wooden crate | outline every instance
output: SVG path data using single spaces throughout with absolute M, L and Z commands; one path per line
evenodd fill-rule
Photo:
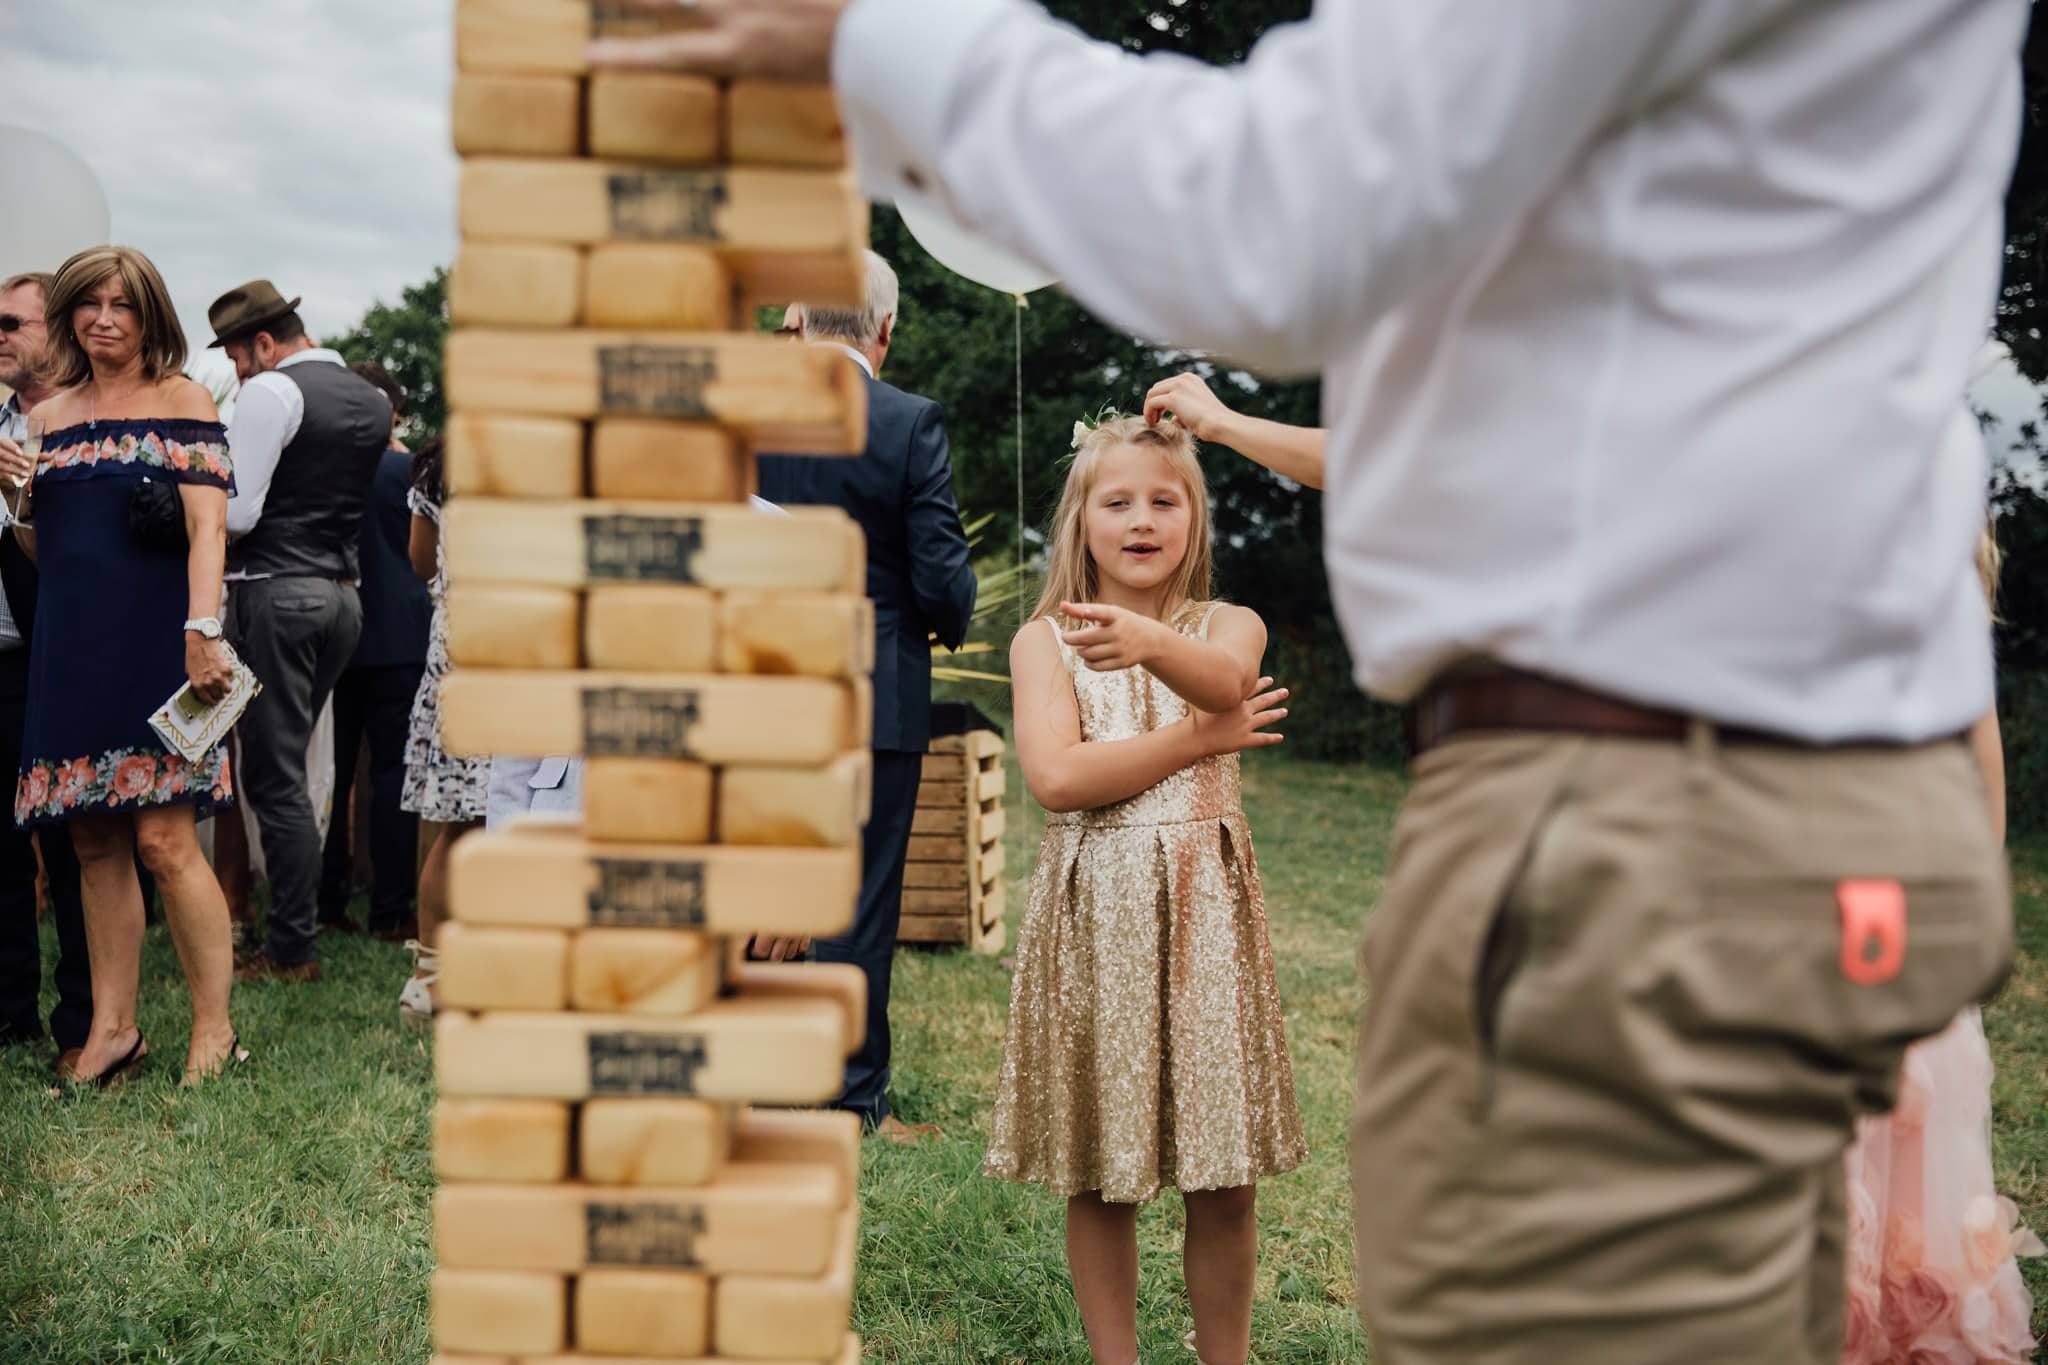
M 925 755 L 905 874 L 898 941 L 923 944 L 963 944 L 981 952 L 999 952 L 1005 943 L 1004 908 L 1004 739 L 990 730 L 935 739 Z

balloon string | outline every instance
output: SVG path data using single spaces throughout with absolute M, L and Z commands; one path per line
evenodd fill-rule
M 1024 486 L 1024 437 L 1021 321 L 1025 303 L 1021 294 L 1014 297 L 1015 389 L 1017 450 L 1016 459 L 1016 535 L 1018 624 L 1020 631 L 1025 623 L 1026 605 L 1025 601 Z

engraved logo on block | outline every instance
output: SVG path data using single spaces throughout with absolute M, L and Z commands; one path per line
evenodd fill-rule
M 677 928 L 701 928 L 705 922 L 705 868 L 701 862 L 684 863 L 638 859 L 597 858 L 599 886 L 588 895 L 589 923 L 594 926 Z
M 616 416 L 648 416 L 707 421 L 714 416 L 708 404 L 707 387 L 718 380 L 717 353 L 705 346 L 628 344 L 599 347 L 598 357 L 600 376 L 600 405 L 602 414 Z
M 695 1096 L 697 1072 L 707 1061 L 705 1042 L 698 1034 L 621 1031 L 593 1033 L 588 1037 L 589 1085 L 591 1095 L 644 1095 Z
M 606 688 L 585 688 L 581 695 L 585 754 L 591 756 L 622 756 L 696 758 L 691 739 L 700 714 L 696 689 Z
M 593 1203 L 586 1205 L 587 1263 L 591 1265 L 625 1265 L 697 1268 L 696 1239 L 705 1233 L 705 1217 L 701 1208 L 649 1203 Z
M 693 556 L 703 548 L 704 532 L 702 518 L 620 515 L 587 515 L 583 520 L 587 576 L 600 580 L 651 580 L 695 584 Z
M 718 221 L 719 212 L 729 201 L 729 188 L 723 172 L 694 170 L 618 171 L 606 176 L 612 235 L 623 240 L 718 243 L 724 240 Z

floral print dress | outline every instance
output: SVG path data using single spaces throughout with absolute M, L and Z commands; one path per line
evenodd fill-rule
M 488 758 L 461 758 L 448 755 L 441 746 L 438 703 L 441 680 L 451 666 L 447 645 L 445 558 L 437 545 L 436 573 L 430 585 L 433 606 L 426 666 L 413 704 L 406 753 L 401 808 L 429 821 L 446 824 L 483 820 L 487 801 L 490 764 Z M 407 493 L 410 511 L 441 526 L 441 507 L 417 487 Z
M 186 681 L 184 624 L 189 606 L 186 553 L 144 548 L 128 529 L 130 497 L 144 480 L 233 489 L 225 428 L 218 422 L 160 419 L 105 419 L 49 432 L 35 477 L 34 513 L 40 570 L 22 754 L 15 804 L 16 823 L 31 826 L 173 804 L 193 805 L 202 814 L 233 803 L 227 748 L 218 745 L 195 765 L 161 743 L 148 719 Z

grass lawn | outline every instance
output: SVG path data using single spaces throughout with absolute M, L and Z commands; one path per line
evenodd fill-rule
M 323 941 L 326 977 L 318 986 L 239 989 L 236 1018 L 258 1065 L 196 1095 L 175 1088 L 187 1010 L 167 937 L 154 929 L 145 958 L 143 1025 L 158 1049 L 151 1071 L 123 1093 L 57 1104 L 43 1098 L 44 1055 L 0 1052 L 0 1362 L 233 1361 L 426 1360 L 429 1241 L 431 1064 L 423 1039 L 400 1028 L 394 1002 L 404 959 L 397 950 L 359 940 Z M 926 1363 L 1086 1361 L 1082 1335 L 1065 1278 L 1060 1201 L 978 1176 L 1008 994 L 1003 964 L 967 954 L 907 951 L 898 958 L 895 992 L 897 1105 L 908 1119 L 939 1124 L 945 1136 L 910 1149 L 871 1143 L 863 1179 L 864 1220 L 857 1318 L 872 1359 Z M 1363 1361 L 1365 1349 L 1352 1307 L 1344 1135 L 1358 994 L 1354 965 L 1359 923 L 1378 892 L 1399 780 L 1376 770 L 1312 767 L 1267 758 L 1248 766 L 1248 806 L 1266 877 L 1282 991 L 1312 1156 L 1303 1168 L 1261 1189 L 1262 1258 L 1254 1358 L 1267 1364 Z M 1985 1019 L 1997 1060 L 1996 1153 L 2001 1183 L 2036 1229 L 2048 1226 L 2048 843 L 2016 852 L 2023 959 L 2018 978 Z M 1178 1280 L 1179 1201 L 1168 1194 L 1142 1217 L 1144 1361 L 1192 1360 L 1178 1343 L 1190 1324 Z M 1012 939 L 1040 823 L 1012 775 L 1009 805 Z M 2048 1265 L 2026 1267 L 2037 1299 L 2048 1298 Z

